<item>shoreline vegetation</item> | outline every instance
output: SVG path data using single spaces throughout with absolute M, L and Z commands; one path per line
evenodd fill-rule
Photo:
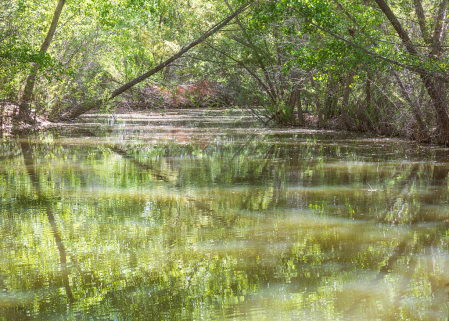
M 411 3 L 381 0 L 359 1 L 315 0 L 311 1 L 235 0 L 213 1 L 129 0 L 70 3 L 63 0 L 45 2 L 34 0 L 7 0 L 0 4 L 0 34 L 4 35 L 0 47 L 0 107 L 3 131 L 8 134 L 30 128 L 42 128 L 56 122 L 71 120 L 96 108 L 106 112 L 121 108 L 136 110 L 153 109 L 223 107 L 236 106 L 249 109 L 263 125 L 311 127 L 375 133 L 384 136 L 399 136 L 423 143 L 449 145 L 448 83 L 448 1 L 415 0 Z

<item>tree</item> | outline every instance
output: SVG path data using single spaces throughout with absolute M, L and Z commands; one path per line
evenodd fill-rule
M 250 1 L 244 4 L 221 22 L 211 28 L 197 39 L 184 47 L 168 59 L 158 65 L 154 68 L 120 87 L 113 91 L 109 97 L 105 100 L 99 100 L 80 105 L 58 118 L 61 119 L 71 119 L 76 117 L 105 102 L 105 101 L 113 99 L 132 87 L 150 77 L 156 73 L 162 70 L 170 64 L 180 58 L 184 54 L 216 33 L 229 23 L 233 19 L 242 12 L 248 8 L 248 6 L 254 1 Z
M 435 127 L 434 136 L 439 144 L 447 144 L 449 136 L 449 121 L 446 98 L 445 83 L 449 80 L 446 72 L 448 60 L 444 50 L 445 35 L 447 26 L 444 19 L 447 11 L 447 1 L 441 1 L 435 9 L 438 13 L 433 21 L 426 17 L 422 2 L 417 0 L 411 8 L 409 4 L 393 0 L 388 6 L 383 0 L 372 3 L 364 1 L 360 3 L 332 0 L 333 1 L 317 0 L 315 1 L 267 1 L 256 12 L 256 18 L 264 27 L 268 24 L 283 21 L 288 17 L 298 20 L 293 31 L 299 37 L 309 36 L 309 40 L 300 44 L 292 44 L 287 50 L 293 52 L 292 59 L 285 66 L 289 68 L 300 68 L 326 75 L 328 92 L 337 93 L 337 99 L 344 99 L 340 110 L 343 127 L 360 130 L 360 123 L 366 123 L 368 127 L 378 131 L 383 131 L 379 122 L 396 126 L 398 131 L 413 125 L 402 126 L 391 122 L 392 118 L 399 122 L 416 122 L 421 133 L 426 127 Z M 389 79 L 399 79 L 393 74 L 395 69 L 400 72 L 407 70 L 414 72 L 421 80 L 433 107 L 434 122 L 427 116 L 425 125 L 419 109 L 424 108 L 405 96 L 401 84 L 393 82 Z M 328 75 L 347 74 L 350 79 L 352 72 L 354 77 L 354 83 L 345 87 L 344 96 L 340 96 L 341 90 L 336 90 L 335 81 Z M 323 110 L 317 106 L 318 122 L 321 123 L 321 112 L 326 118 L 331 115 L 328 111 L 332 99 L 327 94 Z M 410 9 L 415 12 L 416 19 L 410 20 L 406 30 L 399 21 L 398 13 L 402 19 L 409 15 Z M 384 97 L 390 102 L 384 106 L 372 96 L 373 85 L 376 92 Z M 390 73 L 380 85 L 374 82 L 380 73 Z M 411 113 L 413 119 L 401 117 L 402 112 Z M 398 93 L 405 97 L 405 102 L 397 101 Z M 431 36 L 427 30 L 429 25 L 435 26 Z M 390 94 L 383 90 L 386 86 L 392 86 Z M 398 43 L 392 31 L 399 36 L 402 43 Z M 284 29 L 283 34 L 292 34 L 291 29 Z M 376 117 L 385 118 L 384 122 L 379 119 L 372 123 Z M 370 109 L 374 107 L 376 111 L 375 117 Z M 357 104 L 356 108 L 350 108 L 349 104 Z M 415 137 L 425 137 L 418 132 Z M 366 99 L 366 103 L 361 103 L 359 99 Z M 366 91 L 363 98 L 360 94 Z M 407 105 L 407 108 L 396 108 Z M 409 32 L 415 37 L 410 38 Z M 429 2 L 424 7 L 430 7 Z M 393 13 L 392 6 L 397 13 Z M 362 82 L 361 77 L 367 79 Z
M 408 53 L 413 57 L 417 57 L 420 63 L 423 64 L 428 60 L 433 63 L 437 61 L 444 50 L 442 44 L 445 38 L 447 27 L 445 19 L 448 6 L 448 0 L 441 0 L 437 14 L 433 24 L 435 28 L 432 36 L 429 38 L 427 31 L 425 18 L 421 0 L 414 0 L 416 13 L 421 30 L 422 40 L 431 47 L 426 57 L 421 56 L 416 47 L 410 38 L 407 31 L 402 26 L 396 16 L 388 5 L 384 0 L 374 0 L 385 15 L 402 41 Z M 419 72 L 419 75 L 422 80 L 433 103 L 435 109 L 437 122 L 436 135 L 439 144 L 449 145 L 449 116 L 447 108 L 447 94 L 444 83 L 440 75 L 434 76 L 428 74 L 430 73 Z
M 26 122 L 31 123 L 32 121 L 30 114 L 30 100 L 33 93 L 36 77 L 37 72 L 39 68 L 39 64 L 35 63 L 32 70 L 27 78 L 25 87 L 23 95 L 21 99 L 19 110 L 19 114 L 22 119 Z M 44 41 L 41 46 L 39 53 L 40 56 L 45 56 L 46 53 L 50 45 L 56 30 L 57 25 L 62 12 L 62 10 L 65 4 L 66 0 L 59 0 L 53 15 L 52 21 L 46 37 Z

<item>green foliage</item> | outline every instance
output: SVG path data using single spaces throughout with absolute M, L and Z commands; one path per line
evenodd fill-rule
M 314 120 L 322 108 L 323 124 L 338 117 L 346 110 L 351 121 L 344 126 L 359 130 L 363 127 L 380 132 L 397 132 L 398 128 L 415 125 L 410 113 L 417 114 L 389 74 L 393 68 L 404 78 L 407 74 L 406 67 L 413 71 L 418 68 L 431 75 L 445 77 L 449 61 L 445 51 L 436 56 L 429 54 L 431 48 L 421 34 L 414 12 L 414 7 L 403 1 L 389 1 L 390 6 L 409 34 L 419 54 L 411 55 L 397 36 L 396 32 L 376 3 L 371 1 L 293 0 L 271 1 L 258 1 L 234 22 L 161 72 L 153 76 L 149 82 L 157 85 L 161 92 L 176 92 L 177 86 L 193 84 L 205 80 L 216 85 L 229 104 L 264 108 L 265 120 L 273 118 L 282 123 L 296 122 L 289 99 L 295 89 L 303 93 L 303 105 L 313 112 Z M 39 112 L 57 115 L 75 106 L 107 96 L 115 89 L 149 70 L 177 52 L 245 1 L 219 1 L 189 0 L 177 1 L 165 0 L 69 1 L 63 11 L 57 32 L 46 55 L 39 55 L 38 51 L 49 27 L 55 3 L 35 0 L 8 0 L 1 3 L 0 28 L 4 36 L 0 42 L 0 99 L 17 101 L 23 91 L 25 79 L 34 64 L 40 65 L 33 103 Z M 116 100 L 145 106 L 155 100 L 145 83 L 140 83 Z M 428 33 L 432 33 L 434 17 L 428 13 L 437 11 L 437 5 L 429 1 L 423 1 Z M 421 93 L 417 85 L 411 83 L 406 86 L 410 96 L 420 104 L 429 98 L 426 92 Z M 349 93 L 348 106 L 342 106 L 345 81 L 352 73 L 356 80 Z M 420 112 L 426 115 L 429 128 L 434 125 L 435 112 L 426 110 L 422 104 Z M 373 83 L 370 90 L 366 83 L 368 77 L 382 79 L 386 84 Z M 394 124 L 395 130 L 385 129 L 381 123 Z M 419 81 L 414 76 L 408 80 Z M 364 98 L 373 100 L 363 103 Z

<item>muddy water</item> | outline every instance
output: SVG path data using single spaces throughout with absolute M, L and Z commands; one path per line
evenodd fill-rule
M 250 117 L 238 112 L 183 110 L 163 114 L 147 113 L 110 116 L 88 115 L 79 122 L 33 136 L 2 140 L 0 153 L 0 320 L 444 320 L 448 318 L 449 262 L 448 151 L 434 146 L 421 146 L 405 141 L 329 131 L 260 128 Z

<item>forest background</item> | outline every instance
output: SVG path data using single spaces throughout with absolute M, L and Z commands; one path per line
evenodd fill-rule
M 359 1 L 315 0 L 244 1 L 238 0 L 81 0 L 75 1 L 5 0 L 0 3 L 0 107 L 2 125 L 8 120 L 32 124 L 43 118 L 53 121 L 69 120 L 97 107 L 107 111 L 125 107 L 134 110 L 158 108 L 211 106 L 249 108 L 262 123 L 295 126 L 315 125 L 319 127 L 375 132 L 381 135 L 403 136 L 420 141 L 449 145 L 449 116 L 447 108 L 448 66 L 447 15 L 448 1 L 414 0 L 363 0 Z

